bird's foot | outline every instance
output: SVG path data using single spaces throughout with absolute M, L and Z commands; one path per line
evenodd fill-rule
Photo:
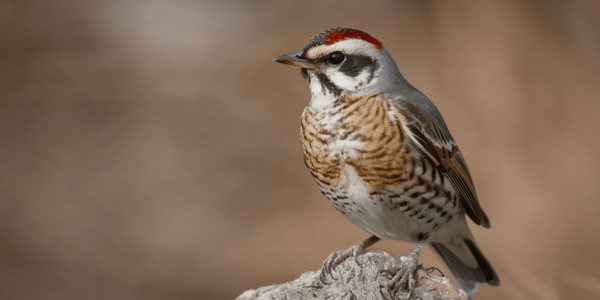
M 323 284 L 328 284 L 333 281 L 330 279 L 337 279 L 332 276 L 332 271 L 347 259 L 353 256 L 356 261 L 358 255 L 362 253 L 364 249 L 361 248 L 359 244 L 355 244 L 349 248 L 344 250 L 334 252 L 330 254 L 324 262 L 321 269 L 320 280 Z
M 420 267 L 418 260 L 420 254 L 425 245 L 425 242 L 420 242 L 416 249 L 407 257 L 403 258 L 402 261 L 387 272 L 393 276 L 388 283 L 388 290 L 391 296 L 395 298 L 399 296 L 403 299 L 410 299 L 412 290 L 414 290 L 417 286 L 417 281 L 416 272 Z M 405 291 L 404 295 L 402 295 L 401 291 Z
M 403 259 L 401 263 L 395 266 L 391 269 L 386 272 L 393 275 L 393 276 L 388 283 L 388 290 L 390 294 L 394 296 L 399 295 L 404 291 L 405 297 L 402 299 L 410 299 L 411 292 L 417 285 L 416 272 L 419 267 L 418 259 L 412 256 Z
M 377 236 L 372 236 L 367 239 L 350 247 L 347 249 L 335 252 L 330 254 L 324 262 L 319 277 L 320 281 L 324 284 L 328 284 L 333 281 L 330 279 L 337 280 L 332 275 L 332 271 L 347 259 L 353 256 L 357 264 L 359 264 L 357 259 L 360 254 L 364 252 L 366 248 L 380 240 Z

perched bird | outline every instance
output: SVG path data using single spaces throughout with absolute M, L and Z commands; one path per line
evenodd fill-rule
M 357 226 L 373 235 L 347 249 L 331 254 L 323 265 L 321 279 L 326 282 L 333 268 L 349 257 L 355 257 L 382 238 L 419 243 L 417 247 L 394 271 L 390 286 L 393 291 L 416 287 L 414 273 L 418 266 L 418 257 L 426 244 L 430 244 L 446 263 L 462 289 L 469 293 L 474 293 L 481 282 L 499 286 L 499 277 L 479 249 L 467 224 L 465 214 L 476 224 L 489 228 L 491 224 L 478 201 L 474 185 L 465 161 L 438 110 L 428 98 L 405 80 L 388 52 L 379 40 L 360 30 L 345 28 L 331 28 L 310 39 L 301 51 L 276 57 L 275 62 L 300 67 L 302 74 L 308 81 L 312 98 L 303 112 L 301 120 L 301 137 L 305 163 L 323 194 L 336 209 Z

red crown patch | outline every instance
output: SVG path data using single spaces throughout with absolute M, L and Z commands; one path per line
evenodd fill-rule
M 325 44 L 330 45 L 343 40 L 347 39 L 358 38 L 370 43 L 374 45 L 379 49 L 381 49 L 383 45 L 379 40 L 375 38 L 364 32 L 356 30 L 345 30 L 341 31 L 334 31 L 328 34 L 325 38 Z

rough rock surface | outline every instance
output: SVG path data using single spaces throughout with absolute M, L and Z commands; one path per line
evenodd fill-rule
M 403 292 L 395 298 L 390 294 L 387 288 L 391 275 L 385 271 L 398 263 L 392 255 L 383 251 L 376 250 L 362 254 L 355 259 L 348 259 L 335 269 L 332 282 L 326 285 L 322 284 L 319 279 L 320 271 L 312 271 L 304 273 L 298 278 L 290 282 L 268 286 L 246 291 L 237 298 L 237 300 L 282 299 L 387 299 L 406 299 L 407 294 Z M 417 288 L 412 291 L 410 299 L 436 300 L 441 299 L 469 299 L 468 295 L 461 289 L 451 284 L 447 278 L 435 274 L 440 273 L 424 269 L 419 269 L 417 273 Z

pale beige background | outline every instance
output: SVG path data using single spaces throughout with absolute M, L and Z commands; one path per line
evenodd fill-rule
M 491 230 L 474 228 L 478 242 L 499 273 L 503 284 L 498 288 L 484 286 L 476 296 L 481 299 L 592 299 L 600 297 L 600 200 L 600 1 L 533 2 L 479 1 L 246 1 L 126 0 L 25 0 L 0 2 L 0 299 L 231 299 L 248 288 L 291 280 L 305 271 L 318 269 L 327 255 L 368 236 L 339 215 L 322 197 L 304 167 L 299 140 L 299 117 L 310 93 L 298 70 L 271 62 L 276 55 L 299 50 L 310 37 L 331 26 L 359 27 L 382 40 L 406 77 L 437 104 L 470 165 L 481 201 L 492 222 Z M 399 256 L 410 252 L 415 245 L 399 242 L 387 242 L 376 245 Z M 442 266 L 429 249 L 421 257 L 426 266 Z

